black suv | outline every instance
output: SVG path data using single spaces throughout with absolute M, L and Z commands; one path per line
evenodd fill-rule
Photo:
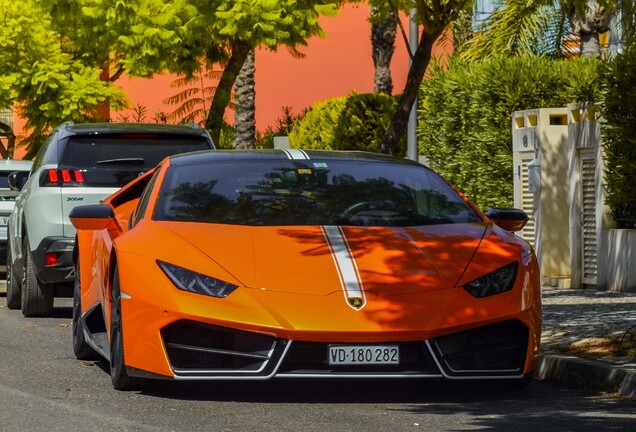
M 96 204 L 142 173 L 154 167 L 168 155 L 215 148 L 208 132 L 197 125 L 179 125 L 128 123 L 93 123 L 81 124 L 65 123 L 51 133 L 37 155 L 28 179 L 17 175 L 9 178 L 11 189 L 21 190 L 8 223 L 7 280 L 7 306 L 12 309 L 21 308 L 24 316 L 49 316 L 52 312 L 54 296 L 71 296 L 74 271 L 72 256 L 76 232 L 68 217 L 70 210 L 77 205 Z

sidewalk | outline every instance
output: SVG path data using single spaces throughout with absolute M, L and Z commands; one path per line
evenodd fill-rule
M 542 287 L 543 305 L 542 357 L 537 374 L 537 379 L 551 380 L 566 385 L 609 392 L 636 399 L 636 358 L 602 358 L 598 360 L 588 360 L 560 354 L 557 348 L 582 343 L 593 338 L 622 337 L 636 337 L 636 293 L 618 293 L 603 291 Z

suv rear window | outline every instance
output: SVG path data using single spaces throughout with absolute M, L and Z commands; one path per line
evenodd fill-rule
M 168 137 L 160 135 L 146 134 L 139 134 L 135 136 L 129 135 L 124 137 L 95 136 L 85 137 L 70 137 L 60 161 L 60 165 L 67 165 L 77 168 L 90 168 L 108 164 L 115 165 L 114 160 L 139 159 L 143 161 L 141 165 L 147 169 L 152 168 L 167 156 L 175 154 L 193 151 L 210 149 L 210 144 L 204 137 L 182 136 Z
M 179 135 L 170 136 L 159 134 L 141 134 L 107 135 L 99 136 L 93 135 L 85 137 L 78 136 L 70 137 L 59 163 L 59 169 L 81 170 L 83 174 L 84 186 L 107 187 L 120 187 L 137 177 L 140 173 L 150 170 L 161 162 L 165 157 L 181 153 L 211 149 L 211 143 L 203 136 Z
M 303 225 L 346 225 L 403 227 L 424 225 L 481 222 L 479 217 L 466 201 L 434 172 L 421 167 L 382 163 L 346 160 L 317 161 L 310 165 L 292 161 L 271 160 L 245 161 L 225 161 L 215 164 L 176 165 L 169 167 L 162 185 L 154 213 L 154 220 L 215 223 L 262 226 Z
M 8 175 L 14 171 L 9 172 L 5 171 L 0 171 L 0 189 L 8 189 L 10 188 L 8 182 Z

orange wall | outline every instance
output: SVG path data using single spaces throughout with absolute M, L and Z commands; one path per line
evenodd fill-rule
M 368 21 L 369 9 L 367 5 L 347 5 L 337 17 L 324 17 L 320 20 L 327 37 L 310 39 L 307 47 L 299 48 L 306 57 L 299 59 L 294 57 L 282 46 L 277 52 L 258 50 L 256 58 L 256 111 L 257 129 L 263 131 L 267 126 L 274 125 L 277 118 L 281 116 L 283 106 L 290 106 L 295 114 L 317 102 L 337 96 L 344 96 L 353 91 L 368 92 L 373 90 L 374 69 L 371 54 L 370 25 Z M 127 91 L 132 106 L 140 104 L 148 108 L 150 122 L 156 111 L 170 112 L 175 108 L 161 103 L 165 98 L 178 93 L 179 89 L 169 87 L 173 77 L 164 75 L 149 79 L 127 79 L 123 77 L 117 82 Z M 408 73 L 409 61 L 404 41 L 398 28 L 396 47 L 392 63 L 394 94 L 402 91 Z M 227 111 L 226 120 L 233 124 L 233 112 Z M 111 114 L 113 120 L 117 120 L 125 112 Z M 404 27 L 408 33 L 408 19 L 403 17 Z M 437 48 L 437 55 L 447 50 Z

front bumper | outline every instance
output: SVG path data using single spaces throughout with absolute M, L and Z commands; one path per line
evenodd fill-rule
M 518 320 L 510 320 L 424 341 L 406 341 L 392 344 L 400 348 L 400 364 L 382 365 L 330 365 L 328 359 L 329 343 L 286 340 L 270 336 L 182 320 L 163 328 L 161 333 L 168 360 L 174 373 L 173 378 L 179 380 L 216 379 L 322 378 L 437 378 L 460 379 L 520 379 L 524 377 L 529 333 L 527 327 Z

